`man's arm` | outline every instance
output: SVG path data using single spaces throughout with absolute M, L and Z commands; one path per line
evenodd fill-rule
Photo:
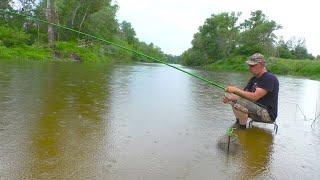
M 247 99 L 251 101 L 255 101 L 254 102 L 258 100 L 267 94 L 267 90 L 266 90 L 262 88 L 257 87 L 255 92 L 250 92 L 242 90 L 233 86 L 228 86 L 225 91 L 231 93 L 235 94 L 243 98 Z

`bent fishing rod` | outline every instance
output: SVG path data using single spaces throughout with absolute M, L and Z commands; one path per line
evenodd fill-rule
M 219 89 L 225 90 L 225 87 L 215 82 L 213 82 L 201 76 L 194 73 L 191 73 L 182 69 L 172 65 L 162 60 L 158 59 L 137 51 L 123 46 L 121 45 L 102 38 L 73 29 L 59 24 L 49 22 L 45 20 L 40 19 L 25 15 L 14 12 L 8 10 L 0 9 L 0 13 L 6 13 L 17 16 L 23 17 L 29 20 L 37 22 L 41 22 L 47 24 L 63 29 L 80 34 L 105 43 L 119 48 L 146 58 L 153 60 L 157 62 L 168 66 L 178 70 L 191 76 Z M 259 106 L 264 107 L 264 106 L 256 102 L 250 100 L 244 97 L 242 97 L 250 101 Z
M 48 22 L 48 21 L 32 17 L 7 10 L 0 9 L 0 12 L 5 13 L 7 13 L 18 16 L 23 17 L 32 21 L 40 22 L 54 26 L 60 28 L 74 32 L 91 38 L 119 48 L 138 55 L 155 61 L 159 63 L 164 64 L 168 66 L 178 70 L 187 74 L 193 77 L 203 81 L 210 85 L 211 85 L 220 89 L 226 90 L 225 89 L 225 87 L 209 80 L 196 74 L 192 73 L 189 72 L 177 67 L 170 64 L 162 60 L 149 56 L 145 54 L 129 48 L 123 46 L 105 39 L 89 34 L 70 28 L 59 24 Z

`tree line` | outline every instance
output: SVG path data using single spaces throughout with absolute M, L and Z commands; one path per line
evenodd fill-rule
M 0 9 L 13 11 L 25 15 L 46 20 L 52 23 L 58 24 L 108 40 L 137 51 L 145 53 L 150 56 L 162 59 L 167 57 L 160 48 L 156 46 L 152 43 L 148 44 L 139 40 L 136 36 L 136 33 L 130 22 L 125 21 L 119 22 L 116 18 L 116 14 L 119 8 L 117 4 L 112 4 L 110 0 L 42 0 L 38 1 L 34 0 L 1 0 L 0 5 Z M 31 21 L 25 18 L 10 15 L 3 13 L 0 16 L 0 46 L 12 47 L 24 44 L 31 45 L 41 44 L 53 48 L 59 46 L 59 42 L 73 42 L 80 46 L 94 44 L 91 40 L 76 33 L 57 28 L 47 24 Z M 102 49 L 106 55 L 122 54 L 120 56 L 130 56 L 131 59 L 138 60 L 147 60 L 132 54 L 125 52 L 118 52 L 119 50 L 113 47 L 105 45 Z M 18 37 L 13 34 L 19 34 Z
M 50 22 L 58 24 L 99 37 L 109 40 L 153 57 L 168 61 L 174 63 L 182 63 L 186 65 L 204 65 L 213 63 L 217 61 L 229 59 L 238 56 L 249 56 L 255 52 L 259 52 L 269 57 L 277 57 L 287 59 L 316 59 L 307 50 L 305 46 L 305 40 L 292 38 L 286 42 L 282 37 L 277 37 L 274 32 L 282 27 L 274 21 L 268 19 L 266 15 L 260 10 L 252 12 L 250 17 L 242 22 L 238 22 L 241 14 L 233 12 L 229 13 L 212 14 L 199 29 L 194 35 L 192 42 L 192 47 L 187 50 L 180 56 L 165 55 L 161 49 L 152 43 L 148 44 L 139 40 L 136 36 L 136 33 L 130 22 L 124 21 L 120 22 L 115 18 L 119 7 L 116 3 L 111 3 L 111 0 L 1 0 L 0 5 L 0 9 L 14 11 L 21 14 L 34 17 L 40 19 L 45 19 Z M 90 46 L 99 44 L 99 48 L 93 48 L 93 54 L 100 54 L 105 57 L 128 58 L 135 60 L 142 61 L 146 60 L 134 54 L 126 52 L 120 51 L 114 47 L 100 44 L 79 34 L 61 29 L 42 23 L 31 21 L 25 18 L 9 15 L 4 13 L 0 13 L 0 48 L 10 48 L 24 45 L 50 47 L 54 51 L 59 50 L 70 49 L 69 53 L 78 47 Z M 72 42 L 72 44 L 64 44 L 67 42 Z M 81 54 L 85 57 L 85 52 Z
M 267 16 L 260 10 L 258 10 L 251 13 L 251 16 L 243 22 L 239 22 L 240 13 L 234 13 L 236 12 L 228 13 L 212 14 L 210 18 L 206 19 L 205 23 L 199 27 L 199 31 L 195 33 L 192 42 L 192 47 L 182 54 L 182 58 L 183 64 L 190 65 L 205 65 L 237 56 L 249 56 L 254 53 L 259 52 L 269 57 L 277 57 L 287 59 L 315 59 L 312 54 L 309 54 L 305 46 L 305 40 L 301 39 L 296 40 L 294 37 L 287 41 L 283 40 L 283 37 L 278 38 L 274 32 L 282 27 L 273 20 L 268 20 Z

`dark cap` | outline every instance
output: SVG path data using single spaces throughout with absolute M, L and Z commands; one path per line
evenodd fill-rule
M 251 56 L 249 58 L 246 62 L 248 65 L 255 65 L 259 63 L 263 63 L 265 62 L 264 57 L 263 55 L 259 53 L 256 53 Z

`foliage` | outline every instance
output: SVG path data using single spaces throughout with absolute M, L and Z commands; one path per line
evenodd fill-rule
M 136 50 L 137 51 L 154 58 L 162 60 L 165 60 L 165 56 L 164 54 L 159 47 L 154 46 L 153 43 L 150 43 L 149 45 L 143 42 L 139 42 L 139 43 Z M 133 56 L 134 61 L 135 60 L 145 62 L 156 62 L 152 60 L 144 57 L 139 56 L 135 54 Z
M 234 56 L 236 57 L 225 59 L 227 60 L 220 60 L 215 62 L 211 64 L 206 65 L 205 64 L 204 69 L 212 71 L 238 71 L 245 72 L 249 69 L 248 68 L 246 64 L 245 65 L 246 57 L 242 56 Z
M 164 60 L 165 56 L 159 47 L 139 41 L 130 23 L 125 21 L 119 24 L 116 18 L 118 8 L 117 4 L 111 4 L 111 0 L 52 0 L 54 10 L 52 22 L 102 38 L 119 44 L 129 49 L 133 49 L 150 56 Z M 139 57 L 137 55 L 103 43 L 64 29 L 55 27 L 54 29 L 57 42 L 51 52 L 46 55 L 50 55 L 55 59 L 59 58 L 66 60 L 70 60 L 70 56 L 78 57 L 84 61 L 108 61 L 112 58 L 117 59 L 121 59 L 127 61 L 133 60 L 142 61 L 151 61 L 147 59 Z M 48 25 L 44 23 L 34 22 L 28 20 L 22 17 L 8 15 L 0 13 L 0 45 L 17 49 L 6 49 L 2 53 L 3 57 L 5 54 L 14 54 L 22 49 L 26 49 L 25 44 L 32 45 L 27 48 L 35 50 L 35 44 L 39 50 L 48 48 L 48 37 L 47 33 Z M 13 1 L 5 0 L 0 3 L 1 8 L 10 10 L 24 15 L 33 16 L 39 19 L 46 19 L 47 0 L 19 0 Z M 13 10 L 9 3 L 19 2 L 21 8 Z M 20 53 L 25 57 L 25 53 Z
M 166 59 L 168 63 L 179 64 L 181 63 L 181 56 L 167 55 L 165 55 L 165 59 Z
M 267 56 L 273 56 L 274 54 L 274 50 L 273 45 L 275 42 L 276 37 L 274 33 L 273 32 L 278 29 L 282 27 L 279 25 L 274 21 L 269 21 L 266 16 L 266 15 L 263 14 L 261 10 L 257 10 L 259 11 L 252 12 L 250 18 L 240 25 L 240 27 L 243 31 L 241 32 L 239 44 L 239 54 L 245 55 L 249 55 L 254 53 L 259 52 Z
M 126 40 L 128 43 L 129 44 L 135 44 L 137 42 L 135 30 L 132 28 L 131 23 L 124 21 L 120 24 L 121 35 L 122 39 Z
M 10 47 L 10 48 L 4 46 L 0 46 L 0 58 L 3 59 L 16 59 L 29 60 L 27 59 L 34 60 L 45 60 L 52 59 L 51 54 L 52 51 L 49 49 L 41 47 L 36 47 L 25 45 L 21 45 L 19 46 Z
M 266 57 L 278 57 L 292 59 L 315 59 L 306 49 L 304 40 L 298 40 L 292 39 L 286 42 L 281 37 L 278 42 L 276 41 L 278 37 L 273 32 L 281 28 L 275 21 L 269 20 L 261 10 L 256 11 L 252 12 L 250 17 L 240 24 L 240 26 L 237 26 L 240 14 L 239 12 L 236 16 L 234 12 L 230 14 L 226 13 L 214 14 L 205 21 L 204 25 L 200 26 L 199 32 L 195 33 L 192 42 L 192 47 L 184 52 L 181 57 L 181 62 L 185 65 L 197 66 L 210 64 L 217 61 L 221 62 L 236 58 L 237 59 L 239 55 L 247 57 L 257 52 L 263 53 Z M 230 63 L 235 63 L 231 61 Z
M 247 57 L 256 52 L 262 53 L 268 57 L 272 56 L 291 59 L 304 59 L 307 63 L 308 59 L 315 59 L 308 51 L 305 46 L 305 41 L 292 39 L 288 41 L 281 39 L 277 42 L 274 32 L 281 27 L 274 21 L 270 20 L 260 11 L 252 12 L 250 17 L 241 23 L 238 20 L 241 14 L 239 13 L 228 13 L 212 14 L 199 29 L 194 35 L 192 42 L 192 47 L 179 56 L 165 55 L 160 48 L 151 43 L 149 44 L 142 42 L 136 37 L 136 33 L 130 22 L 124 21 L 119 23 L 116 18 L 116 14 L 119 8 L 117 4 L 112 4 L 110 0 L 54 0 L 54 11 L 53 22 L 58 24 L 103 38 L 152 57 L 172 63 L 182 63 L 186 65 L 198 66 L 207 65 L 206 68 L 213 69 L 237 70 L 242 71 L 247 69 L 243 62 Z M 44 23 L 34 22 L 22 17 L 9 15 L 0 12 L 0 44 L 1 52 L 0 57 L 5 57 L 10 58 L 15 56 L 30 59 L 37 58 L 36 52 L 39 51 L 38 59 L 59 59 L 70 60 L 71 55 L 77 56 L 84 61 L 107 61 L 114 59 L 129 61 L 133 60 L 138 61 L 146 61 L 150 62 L 150 59 L 145 58 L 133 53 L 91 39 L 61 28 L 54 28 L 56 40 L 55 49 L 48 49 L 48 37 L 47 33 L 48 25 Z M 0 8 L 4 9 L 8 9 L 24 15 L 30 15 L 40 19 L 46 19 L 46 0 L 2 0 L 0 3 Z M 276 72 L 288 72 L 295 71 L 300 73 L 305 72 L 303 66 L 293 63 L 295 68 L 289 67 L 279 59 L 276 64 L 271 64 L 270 68 Z M 21 5 L 19 9 L 13 9 L 11 6 L 13 2 L 19 2 Z M 317 64 L 310 68 L 310 72 L 317 72 Z
M 305 46 L 305 40 L 301 39 L 297 40 L 294 39 L 296 38 L 292 38 L 286 42 L 281 38 L 278 43 L 276 49 L 277 47 L 277 52 L 276 57 L 278 57 L 288 59 L 314 59 L 314 57 L 310 54 L 308 54 L 308 52 Z
M 85 23 L 84 27 L 86 32 L 93 35 L 108 39 L 113 39 L 113 37 L 117 35 L 119 31 L 119 27 L 118 23 L 115 18 L 117 10 L 117 6 L 106 6 L 100 10 L 90 15 L 87 22 Z
M 1 44 L 7 47 L 11 47 L 30 43 L 30 35 L 27 34 L 22 31 L 17 31 L 11 28 L 6 27 L 2 26 L 0 26 L 0 44 Z
M 315 79 L 320 80 L 320 61 L 314 60 L 304 60 L 290 59 L 274 58 L 270 58 L 266 60 L 266 62 L 268 71 L 280 75 L 289 75 L 309 77 L 312 79 Z M 218 61 L 208 65 L 204 66 L 204 69 L 212 71 L 233 71 L 248 72 L 248 68 L 245 62 L 246 58 L 247 57 L 241 56 L 236 56 L 236 57 L 229 59 L 226 61 Z
M 201 65 L 210 63 L 215 61 L 221 59 L 228 57 L 234 52 L 239 32 L 238 27 L 236 27 L 236 23 L 238 19 L 239 14 L 235 16 L 235 13 L 222 13 L 217 15 L 213 14 L 206 20 L 204 25 L 199 28 L 199 32 L 194 35 L 194 39 L 192 41 L 192 48 L 187 51 L 182 55 L 184 64 L 193 65 Z

